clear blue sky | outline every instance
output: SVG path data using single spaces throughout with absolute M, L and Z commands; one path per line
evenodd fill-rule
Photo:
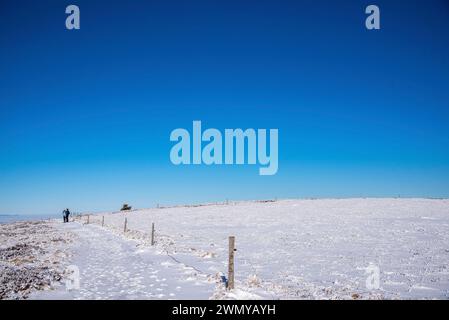
M 449 197 L 449 4 L 446 0 L 423 1 L 228 1 L 31 1 L 13 0 L 0 2 L 0 213 L 38 214 L 60 212 L 65 206 L 77 211 L 118 209 L 124 201 L 138 208 L 162 204 L 274 197 L 329 197 L 390 196 Z M 279 170 L 276 176 L 258 176 L 258 166 L 173 166 L 169 160 L 170 132 L 177 127 L 190 128 L 193 120 L 201 120 L 206 127 L 225 128 L 279 128 Z M 370 4 L 378 4 L 381 10 L 381 31 L 366 31 L 364 8 Z M 65 6 L 76 3 L 81 8 L 81 31 L 65 30 Z

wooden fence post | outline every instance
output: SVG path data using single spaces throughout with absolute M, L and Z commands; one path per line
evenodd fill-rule
M 102 228 L 104 225 L 104 216 L 102 216 Z
M 125 216 L 124 227 L 124 233 L 128 232 L 127 231 L 127 219 Z
M 229 236 L 229 253 L 228 272 L 228 284 L 227 289 L 229 290 L 234 289 L 234 253 L 236 249 L 235 248 L 235 236 Z
M 152 223 L 152 227 L 151 238 L 151 244 L 153 247 L 154 243 L 154 236 L 155 230 L 154 223 Z

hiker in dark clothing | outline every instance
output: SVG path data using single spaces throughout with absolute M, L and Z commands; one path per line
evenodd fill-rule
M 65 213 L 66 218 L 66 222 L 69 222 L 69 218 L 70 212 L 68 208 L 64 211 L 66 211 L 66 215 Z
M 63 223 L 67 222 L 66 221 L 66 210 L 63 210 L 62 214 L 63 216 Z

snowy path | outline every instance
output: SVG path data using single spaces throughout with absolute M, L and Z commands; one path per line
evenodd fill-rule
M 67 290 L 63 287 L 56 290 L 36 293 L 32 298 L 43 299 L 190 299 L 207 299 L 213 294 L 216 283 L 203 275 L 199 275 L 193 270 L 182 264 L 175 263 L 170 257 L 158 253 L 152 248 L 138 246 L 137 242 L 125 239 L 107 230 L 95 225 L 82 225 L 78 223 L 70 223 L 65 225 L 61 224 L 60 228 L 74 233 L 79 237 L 74 242 L 72 264 L 79 268 L 80 278 L 80 290 Z

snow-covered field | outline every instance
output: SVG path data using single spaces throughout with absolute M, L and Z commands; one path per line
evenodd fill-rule
M 70 234 L 75 240 L 66 245 L 69 251 L 66 262 L 77 266 L 80 272 L 80 288 L 68 291 L 62 286 L 50 291 L 38 291 L 30 298 L 105 299 L 242 299 L 389 299 L 428 298 L 449 299 L 449 200 L 413 199 L 326 199 L 320 200 L 284 200 L 272 202 L 235 202 L 197 206 L 147 209 L 125 212 L 90 215 L 88 225 L 86 215 L 72 223 L 63 224 L 55 220 L 51 225 L 62 234 Z M 225 290 L 220 276 L 227 272 L 228 238 L 231 234 L 236 237 L 235 273 L 236 289 L 229 292 Z M 366 279 L 372 279 L 377 267 L 379 271 L 379 287 L 367 286 Z M 151 225 L 154 221 L 156 228 L 156 245 L 151 247 Z M 127 220 L 128 232 L 123 232 L 125 216 Z M 103 215 L 105 226 L 101 226 Z

